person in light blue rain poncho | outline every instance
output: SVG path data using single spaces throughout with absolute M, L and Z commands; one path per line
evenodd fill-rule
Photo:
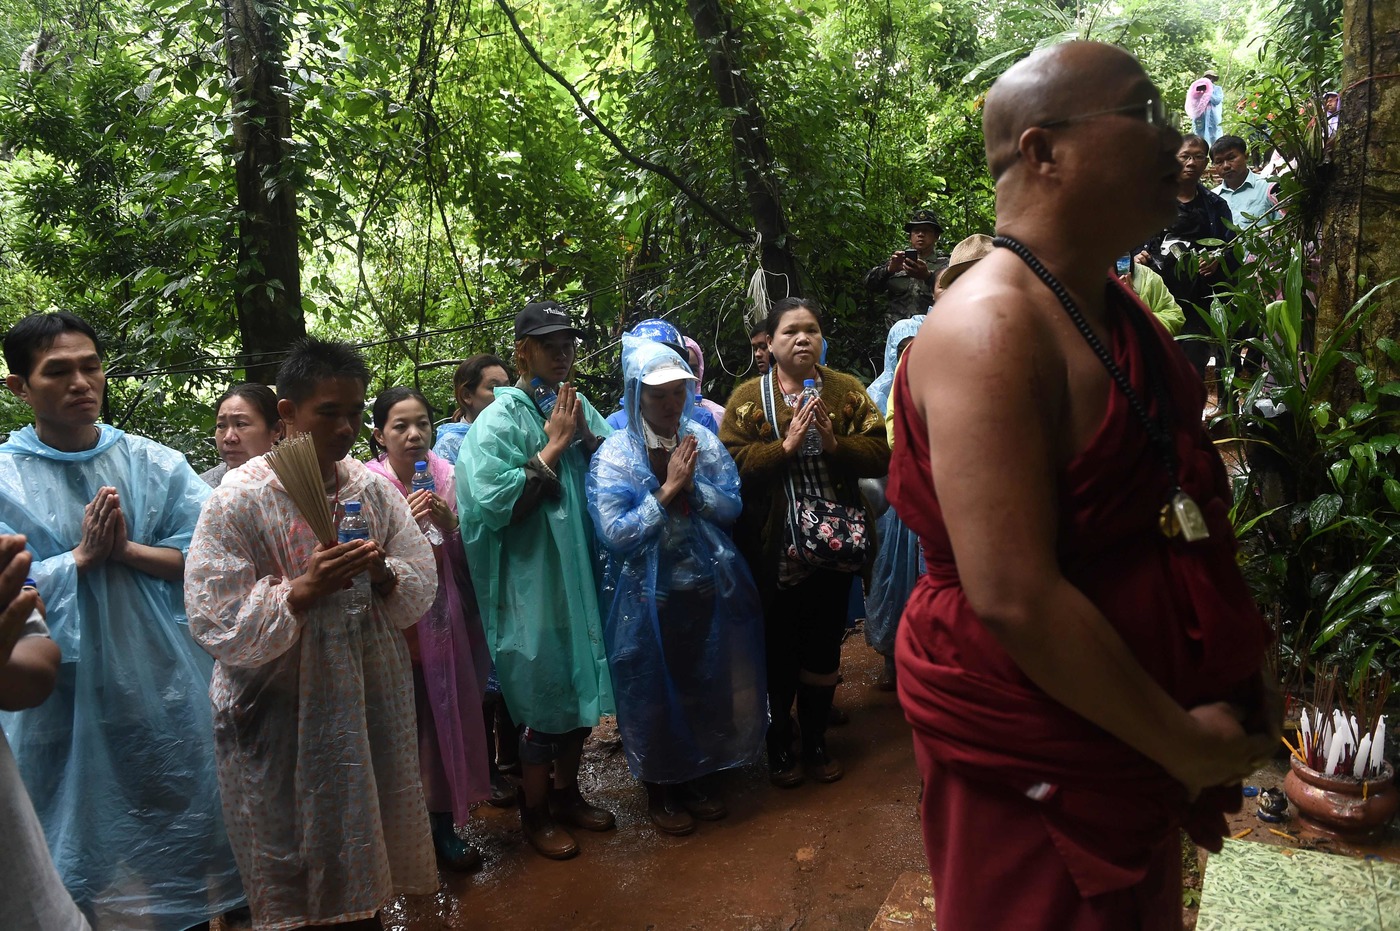
M 711 773 L 760 759 L 767 725 L 763 621 L 758 593 L 747 566 L 727 534 L 742 509 L 736 465 L 716 436 L 693 420 L 696 381 L 688 366 L 674 350 L 657 342 L 623 336 L 624 403 L 629 427 L 608 437 L 593 460 L 586 486 L 594 528 L 606 554 L 600 604 L 623 747 L 631 770 L 647 787 L 651 819 L 663 833 L 688 834 L 695 829 L 695 818 L 716 819 L 726 815 L 725 806 L 697 781 Z
M 44 705 L 0 717 L 64 884 L 96 930 L 183 931 L 239 905 L 245 896 L 224 825 L 215 767 L 209 688 L 213 663 L 190 636 L 183 606 L 184 557 L 209 490 L 179 452 L 97 422 L 105 384 L 100 346 L 90 325 L 69 313 L 28 316 L 5 334 L 8 387 L 34 410 L 35 424 L 16 431 L 0 449 L 0 534 L 24 533 L 34 560 L 30 572 L 47 606 L 47 624 L 63 655 L 56 688 Z
M 895 683 L 894 660 L 895 637 L 904 607 L 922 570 L 922 561 L 917 536 L 900 518 L 891 506 L 878 520 L 877 534 L 880 544 L 871 572 L 870 590 L 867 595 L 865 635 L 869 645 L 884 657 L 884 670 L 878 684 L 882 690 L 893 690 Z M 894 323 L 888 334 L 882 374 L 869 386 L 868 393 L 882 414 L 886 413 L 898 363 L 908 345 L 914 338 L 926 318 L 923 314 Z

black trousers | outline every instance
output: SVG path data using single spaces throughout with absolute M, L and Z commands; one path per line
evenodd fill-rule
M 781 724 L 786 721 L 796 694 L 800 670 L 819 675 L 833 674 L 839 670 L 841 643 L 844 635 L 853 574 L 818 570 L 792 588 L 773 587 L 762 592 L 765 617 L 768 687 L 772 721 Z

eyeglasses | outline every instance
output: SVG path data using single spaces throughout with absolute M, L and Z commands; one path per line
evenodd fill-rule
M 1160 128 L 1169 126 L 1164 103 L 1159 99 L 1150 98 L 1143 102 L 1052 120 L 1037 124 L 1038 128 L 1050 128 L 1074 123 L 1106 115 L 1126 114 L 1141 117 L 1147 124 Z

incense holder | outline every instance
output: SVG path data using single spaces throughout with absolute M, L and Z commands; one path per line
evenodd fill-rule
M 1309 827 L 1323 833 L 1349 840 L 1365 841 L 1382 833 L 1400 808 L 1400 792 L 1394 784 L 1394 768 L 1386 761 L 1379 776 L 1362 780 L 1349 776 L 1325 775 L 1292 758 L 1283 786 L 1284 792 L 1298 811 L 1300 819 Z

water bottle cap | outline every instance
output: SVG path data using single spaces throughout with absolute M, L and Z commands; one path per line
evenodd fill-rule
M 27 588 L 37 588 L 37 583 L 35 579 L 27 577 L 22 587 Z
M 428 464 L 426 460 L 415 461 L 415 471 L 426 471 Z
M 804 387 L 815 387 L 815 379 L 804 379 Z
M 355 514 L 361 512 L 361 502 L 355 501 L 347 501 L 344 505 L 344 509 L 347 514 Z

